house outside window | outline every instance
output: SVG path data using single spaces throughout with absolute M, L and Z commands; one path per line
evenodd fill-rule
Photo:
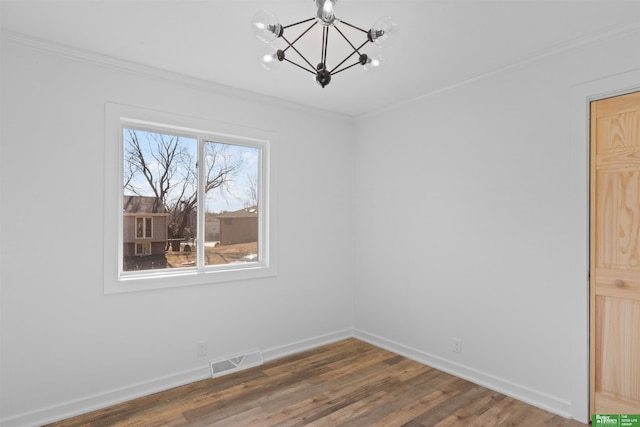
M 165 250 L 167 237 L 166 231 L 168 215 L 158 198 L 152 197 L 125 195 L 123 199 L 123 271 L 139 271 L 144 269 L 146 265 L 155 269 L 161 266 L 153 261 L 146 263 L 138 257 L 143 256 L 162 256 Z
M 254 130 L 248 130 L 246 137 L 239 132 L 228 132 L 229 125 L 219 126 L 215 123 L 111 104 L 107 105 L 108 130 L 106 138 L 106 158 L 108 206 L 116 197 L 122 204 L 115 222 L 118 226 L 117 260 L 115 274 L 105 268 L 105 292 L 112 293 L 269 276 L 275 274 L 274 228 L 270 213 L 274 177 L 271 160 L 273 133 L 259 132 L 270 138 L 256 138 Z M 105 262 L 113 259 L 114 239 L 105 226 L 105 243 L 111 250 L 105 249 Z M 116 173 L 111 173 L 114 158 L 117 162 Z M 147 120 L 151 115 L 157 120 Z

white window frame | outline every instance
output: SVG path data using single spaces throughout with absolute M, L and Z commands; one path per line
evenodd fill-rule
M 270 131 L 234 125 L 136 107 L 107 103 L 105 107 L 105 188 L 104 247 L 104 294 L 128 292 L 208 284 L 231 281 L 258 279 L 277 275 L 277 225 L 273 213 L 276 202 L 276 172 L 277 134 Z M 123 131 L 125 127 L 143 128 L 158 132 L 167 132 L 204 137 L 209 141 L 254 147 L 260 150 L 260 165 L 258 215 L 258 225 L 259 233 L 258 244 L 259 262 L 253 263 L 226 265 L 198 265 L 191 268 L 124 272 L 123 266 Z M 199 230 L 197 240 L 204 239 L 204 210 L 198 210 Z M 204 200 L 203 186 L 199 185 L 198 200 Z M 196 250 L 204 252 L 204 243 L 197 241 Z M 204 259 L 202 252 L 198 258 Z

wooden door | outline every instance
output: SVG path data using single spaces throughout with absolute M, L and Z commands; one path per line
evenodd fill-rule
M 591 229 L 590 339 L 591 393 L 590 407 L 591 414 L 640 414 L 640 92 L 593 102 L 591 106 Z

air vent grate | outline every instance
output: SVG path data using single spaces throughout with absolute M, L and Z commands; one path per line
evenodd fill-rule
M 234 356 L 211 362 L 211 372 L 212 378 L 218 377 L 224 375 L 244 369 L 263 364 L 263 359 L 261 351 L 254 351 L 244 354 Z

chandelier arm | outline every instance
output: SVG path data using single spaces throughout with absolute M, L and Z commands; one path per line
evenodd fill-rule
M 338 27 L 334 26 L 334 28 L 347 42 L 354 50 L 354 52 L 360 54 L 359 49 L 360 49 L 370 41 L 368 39 L 361 45 L 357 48 L 353 45 L 349 39 L 342 33 Z
M 288 45 L 289 46 L 283 50 L 285 51 L 290 47 L 291 47 L 295 50 L 294 46 L 293 48 L 293 44 L 294 44 L 308 32 L 318 23 L 316 22 L 315 22 L 310 26 L 292 42 L 291 43 L 284 37 L 284 33 L 281 37 Z M 306 22 L 308 21 L 304 21 L 302 22 Z
M 357 48 L 356 48 L 347 40 L 353 49 L 354 49 L 353 52 L 331 70 L 332 75 L 343 70 L 335 71 L 337 69 L 356 53 L 360 55 L 359 49 L 360 49 L 370 41 L 366 41 L 361 45 Z M 344 36 L 338 29 L 338 32 Z
M 293 65 L 298 67 L 303 70 L 315 75 L 317 71 L 313 71 L 286 58 L 284 58 L 285 61 Z
M 355 29 L 368 34 L 368 31 L 354 25 L 342 20 L 339 21 L 339 22 L 346 25 L 351 27 Z M 335 28 L 335 23 L 334 26 Z
M 300 37 L 297 39 L 292 43 L 291 43 L 283 36 L 281 36 L 285 41 L 288 45 L 288 47 L 284 49 L 284 51 L 283 52 L 287 50 L 289 47 L 293 49 L 311 68 L 311 69 L 315 69 L 315 67 L 308 61 L 306 57 L 296 49 L 293 45 Z
M 313 17 L 296 23 L 290 24 L 286 26 L 283 26 L 283 29 L 285 29 L 301 24 L 308 22 L 309 22 L 316 19 L 317 18 Z
M 326 69 L 326 63 L 328 46 L 329 28 L 324 26 L 323 31 L 322 52 L 321 62 L 324 68 Z
M 331 73 L 332 76 L 346 70 L 360 64 L 362 64 L 358 61 L 354 63 L 339 70 L 334 72 L 333 70 Z

